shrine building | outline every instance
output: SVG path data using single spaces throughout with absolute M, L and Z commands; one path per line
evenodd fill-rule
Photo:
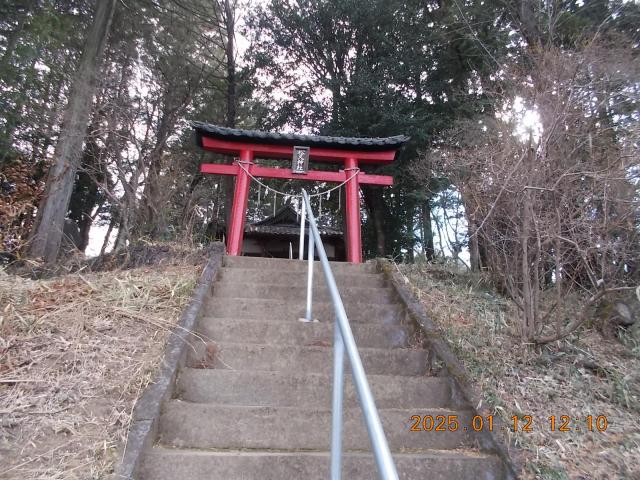
M 260 221 L 247 224 L 245 228 L 242 254 L 246 256 L 254 256 L 280 258 L 299 258 L 299 240 L 301 221 L 300 216 L 291 205 L 285 205 L 274 214 Z M 332 261 L 344 261 L 346 257 L 345 253 L 343 233 L 340 229 L 319 225 L 318 230 L 323 242 L 328 259 Z M 307 223 L 305 227 L 306 245 L 308 242 L 309 228 Z
M 360 185 L 389 186 L 393 184 L 393 176 L 369 174 L 359 170 L 362 165 L 380 166 L 392 163 L 399 148 L 410 139 L 404 135 L 382 138 L 335 137 L 277 133 L 227 128 L 199 122 L 193 122 L 198 145 L 205 150 L 237 157 L 232 165 L 205 163 L 201 165 L 200 172 L 208 174 L 231 175 L 236 176 L 231 221 L 227 229 L 227 255 L 258 254 L 254 241 L 244 249 L 243 243 L 246 232 L 250 238 L 254 232 L 245 227 L 250 183 L 252 179 L 276 178 L 345 184 L 346 238 L 346 260 L 355 263 L 362 263 L 360 200 Z M 339 171 L 313 170 L 308 169 L 310 162 L 337 163 L 343 167 Z M 290 168 L 261 166 L 258 159 L 278 159 L 290 162 Z M 248 226 L 261 227 L 260 222 Z M 286 249 L 290 243 L 285 241 Z

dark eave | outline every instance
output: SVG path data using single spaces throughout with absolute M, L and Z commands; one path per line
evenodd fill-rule
M 300 225 L 258 225 L 252 224 L 245 226 L 245 231 L 244 229 L 247 238 L 251 236 L 260 236 L 264 237 L 279 236 L 298 237 L 300 232 Z M 319 227 L 319 231 L 321 238 L 342 238 L 343 236 L 341 231 L 328 227 Z M 309 236 L 309 229 L 305 227 L 305 235 Z
M 202 147 L 202 136 L 231 141 L 246 142 L 273 145 L 296 146 L 305 146 L 338 149 L 357 149 L 363 151 L 384 151 L 398 149 L 411 138 L 401 135 L 383 138 L 377 138 L 339 137 L 308 135 L 266 132 L 262 131 L 227 128 L 201 122 L 191 122 L 196 132 L 198 145 Z

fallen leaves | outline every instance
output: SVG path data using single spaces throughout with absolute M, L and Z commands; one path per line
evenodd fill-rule
M 108 272 L 95 274 L 83 272 L 41 281 L 30 280 L 0 272 L 0 301 L 2 316 L 0 327 L 0 453 L 1 457 L 0 477 L 27 479 L 65 479 L 103 478 L 111 471 L 118 446 L 124 441 L 133 405 L 139 394 L 152 379 L 168 335 L 189 298 L 199 271 L 193 264 Z

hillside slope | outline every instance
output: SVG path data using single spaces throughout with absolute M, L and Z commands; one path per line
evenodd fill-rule
M 125 440 L 131 412 L 136 399 L 153 377 L 169 333 L 189 298 L 202 267 L 182 263 L 94 273 L 81 272 L 39 281 L 29 280 L 0 271 L 0 464 L 0 479 L 102 479 L 111 472 L 118 448 Z
M 398 265 L 400 270 L 416 288 L 425 307 L 468 370 L 476 386 L 482 388 L 483 398 L 512 430 L 514 416 L 518 417 L 518 432 L 504 431 L 505 439 L 517 446 L 513 451 L 517 462 L 522 466 L 522 478 L 557 480 L 570 479 L 625 479 L 640 478 L 640 345 L 629 338 L 625 342 L 605 338 L 595 330 L 583 330 L 562 341 L 536 348 L 524 345 L 511 334 L 516 313 L 516 305 L 487 288 L 481 277 L 468 273 L 459 273 L 444 266 L 424 265 Z M 526 415 L 531 417 L 531 432 L 522 431 Z M 569 416 L 568 431 L 560 431 L 563 415 Z M 551 425 L 551 415 L 555 416 L 555 432 Z M 590 432 L 587 416 L 593 416 Z

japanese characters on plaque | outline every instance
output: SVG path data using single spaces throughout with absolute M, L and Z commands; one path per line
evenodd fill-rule
M 298 146 L 294 146 L 293 150 L 292 167 L 292 173 L 297 174 L 305 174 L 308 172 L 309 152 L 309 147 Z

